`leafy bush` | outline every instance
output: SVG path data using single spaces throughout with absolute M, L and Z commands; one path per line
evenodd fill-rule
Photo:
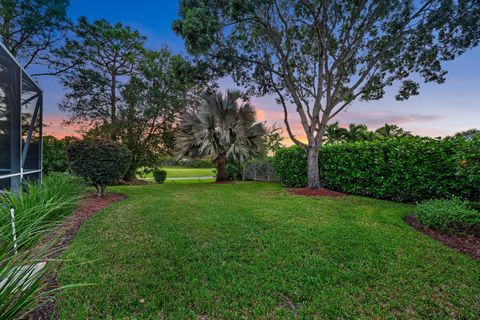
M 70 145 L 68 149 L 68 156 L 71 169 L 78 175 L 84 178 L 91 183 L 97 190 L 99 197 L 103 196 L 106 186 L 115 182 L 123 177 L 129 169 L 131 162 L 131 155 L 128 149 L 124 146 L 113 141 L 98 139 L 92 140 L 84 140 L 75 142 Z
M 227 161 L 225 172 L 228 181 L 229 180 L 242 180 L 242 174 L 243 168 L 241 164 L 237 163 L 232 160 L 233 161 Z
M 279 149 L 272 159 L 272 163 L 275 173 L 281 184 L 290 187 L 304 187 L 307 182 L 307 159 L 305 151 L 299 147 L 295 146 L 292 147 Z
M 164 183 L 166 179 L 167 175 L 167 171 L 163 169 L 159 168 L 155 168 L 153 171 L 153 175 L 156 182 L 160 184 Z
M 43 170 L 44 174 L 48 174 L 52 172 L 65 172 L 68 168 L 68 163 L 67 150 L 68 144 L 66 140 L 62 139 L 58 139 L 52 136 L 44 136 L 43 139 Z
M 450 199 L 438 199 L 428 200 L 416 206 L 414 212 L 415 215 L 423 225 L 441 231 L 457 233 L 464 233 L 473 235 L 480 234 L 480 212 L 470 208 L 468 202 L 467 202 L 455 197 Z
M 480 200 L 480 193 L 478 187 L 480 183 L 480 138 L 474 138 L 469 141 L 461 138 L 451 138 L 440 140 L 427 138 L 408 137 L 403 138 L 366 142 L 346 143 L 323 146 L 319 154 L 319 164 L 321 180 L 326 187 L 334 190 L 352 194 L 365 195 L 377 198 L 405 201 L 418 201 L 436 198 L 448 198 L 456 196 L 472 200 Z M 307 168 L 305 152 L 297 146 L 279 150 L 272 162 L 279 180 L 285 185 L 292 187 L 300 187 L 305 186 L 307 177 Z
M 192 159 L 194 160 L 184 162 L 184 166 L 187 166 L 191 168 L 213 168 L 216 166 L 210 160 L 206 159 Z

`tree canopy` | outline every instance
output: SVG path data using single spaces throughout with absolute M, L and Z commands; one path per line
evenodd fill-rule
M 231 74 L 235 81 L 257 95 L 276 94 L 278 103 L 283 107 L 285 126 L 291 140 L 307 152 L 309 160 L 309 187 L 315 188 L 319 186 L 317 159 L 328 122 L 345 109 L 355 100 L 377 100 L 383 98 L 386 87 L 400 83 L 396 98 L 401 101 L 419 93 L 420 81 L 443 83 L 447 74 L 441 62 L 452 59 L 478 44 L 480 35 L 480 3 L 476 0 L 445 1 L 441 0 L 369 0 L 365 1 L 275 0 L 270 1 L 256 0 L 182 0 L 180 6 L 179 19 L 173 23 L 173 29 L 184 38 L 189 52 L 212 62 L 220 72 Z M 307 138 L 306 142 L 300 141 L 293 133 L 290 124 L 290 104 L 295 108 Z
M 134 73 L 136 64 L 143 54 L 145 38 L 138 31 L 120 23 L 112 24 L 105 20 L 97 20 L 91 23 L 84 17 L 80 17 L 78 23 L 74 28 L 74 36 L 67 40 L 64 47 L 54 51 L 58 58 L 57 67 L 74 66 L 61 75 L 62 84 L 67 90 L 63 101 L 60 105 L 60 110 L 72 113 L 71 121 L 84 124 L 88 127 L 94 127 L 101 126 L 105 129 L 109 128 L 111 139 L 116 140 L 119 92 L 121 85 Z
M 119 105 L 118 128 L 118 137 L 129 149 L 132 153 L 132 162 L 129 172 L 129 179 L 134 178 L 137 168 L 148 165 L 154 165 L 161 155 L 173 154 L 174 146 L 174 133 L 177 123 L 186 110 L 196 103 L 197 92 L 203 90 L 204 82 L 195 65 L 180 55 L 174 54 L 165 47 L 158 51 L 148 51 L 137 67 L 138 71 L 126 84 L 122 89 L 121 94 L 122 99 Z
M 43 64 L 50 65 L 52 49 L 54 49 L 59 42 L 64 39 L 70 25 L 69 19 L 66 14 L 66 10 L 69 4 L 69 0 L 0 0 L 0 31 L 1 41 L 7 48 L 21 63 L 24 68 L 37 64 Z

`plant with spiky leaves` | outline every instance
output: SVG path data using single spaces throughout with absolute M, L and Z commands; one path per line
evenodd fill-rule
M 223 181 L 227 179 L 225 172 L 226 162 L 230 160 L 239 163 L 243 162 L 258 155 L 265 130 L 263 123 L 256 122 L 255 109 L 249 101 L 242 98 L 242 92 L 230 90 L 225 94 L 219 92 L 212 94 L 204 95 L 198 110 L 187 112 L 184 116 L 175 137 L 175 142 L 178 158 L 187 157 L 197 158 L 208 157 L 217 164 L 217 181 Z

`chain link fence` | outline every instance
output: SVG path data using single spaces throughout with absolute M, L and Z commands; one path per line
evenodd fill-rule
M 253 161 L 246 163 L 243 167 L 243 180 L 264 181 L 277 181 L 277 179 L 274 172 L 273 167 L 269 162 L 263 161 Z

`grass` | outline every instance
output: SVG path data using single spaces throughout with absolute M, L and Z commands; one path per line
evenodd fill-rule
M 176 178 L 197 177 L 211 177 L 215 176 L 215 168 L 190 168 L 178 166 L 173 166 L 169 167 L 161 167 L 167 171 L 167 178 Z M 149 173 L 145 178 L 153 178 L 153 174 Z
M 291 195 L 276 184 L 247 182 L 231 184 L 171 184 L 113 188 L 109 190 L 127 194 L 127 200 L 113 205 L 91 219 L 82 228 L 63 256 L 66 260 L 59 274 L 61 283 L 67 284 L 96 282 L 98 287 L 79 288 L 62 293 L 58 305 L 59 318 L 80 319 L 229 319 L 249 318 L 262 319 L 293 318 L 338 319 L 342 318 L 387 319 L 437 318 L 478 319 L 480 315 L 480 263 L 446 247 L 421 234 L 404 223 L 401 217 L 412 212 L 412 206 L 360 197 L 331 198 L 310 198 Z

